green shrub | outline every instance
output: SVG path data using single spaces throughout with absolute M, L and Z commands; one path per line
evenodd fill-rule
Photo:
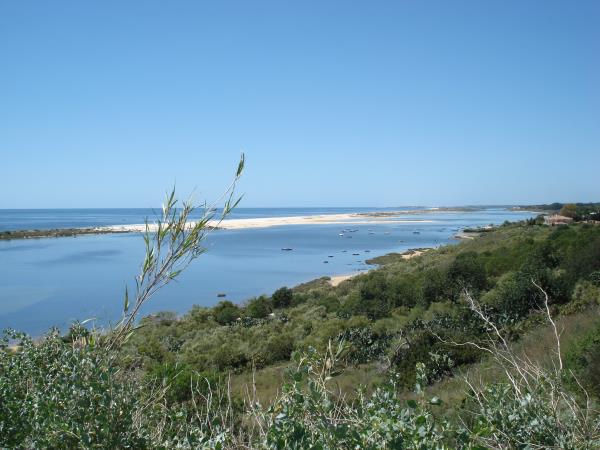
M 238 306 L 229 301 L 221 301 L 214 307 L 212 311 L 214 316 L 214 320 L 218 323 L 222 325 L 226 325 L 230 324 L 234 322 L 239 318 L 241 314 L 240 310 Z
M 438 269 L 430 269 L 425 272 L 422 284 L 422 306 L 427 307 L 434 302 L 447 300 L 448 295 L 449 284 L 445 273 Z
M 373 320 L 388 316 L 394 305 L 389 295 L 387 281 L 384 273 L 376 273 L 365 277 L 359 289 L 360 300 L 354 306 L 352 313 L 355 315 L 364 315 Z
M 594 285 L 598 287 L 600 287 L 600 271 L 596 271 L 591 273 L 590 274 L 588 277 L 589 281 Z
M 264 358 L 269 364 L 281 361 L 288 361 L 294 349 L 294 340 L 289 334 L 277 334 L 270 337 L 267 342 L 264 353 Z
M 471 251 L 459 254 L 450 265 L 447 274 L 448 281 L 453 284 L 453 298 L 457 299 L 463 289 L 467 288 L 473 291 L 477 292 L 486 288 L 487 284 L 487 277 L 485 268 L 476 252 Z
M 293 298 L 293 291 L 286 287 L 282 287 L 275 291 L 271 297 L 273 308 L 285 308 L 291 305 Z
M 360 391 L 356 402 L 345 402 L 336 395 L 327 382 L 337 371 L 336 362 L 343 352 L 343 346 L 333 350 L 330 346 L 324 356 L 311 349 L 304 355 L 295 355 L 296 366 L 291 372 L 281 394 L 265 414 L 259 416 L 265 430 L 263 444 L 265 448 L 281 450 L 286 449 L 402 449 L 406 448 L 431 449 L 466 448 L 467 436 L 461 433 L 459 428 L 442 419 L 437 419 L 431 411 L 442 402 L 437 398 L 427 399 L 421 388 L 425 375 L 422 366 L 417 366 L 416 400 L 405 401 L 399 396 L 394 379 L 378 388 L 369 396 Z
M 588 278 L 593 273 L 600 270 L 600 236 L 594 236 L 593 233 L 599 227 L 593 227 L 592 230 L 586 233 L 581 232 L 581 239 L 574 242 L 571 247 L 566 252 L 565 260 L 562 265 L 565 269 L 568 276 L 570 284 L 574 285 L 577 280 L 583 278 Z
M 592 283 L 584 280 L 577 283 L 573 291 L 572 298 L 570 302 L 561 307 L 561 314 L 571 314 L 577 312 L 583 311 L 589 308 L 600 304 L 600 288 Z
M 245 311 L 247 315 L 253 318 L 258 319 L 266 318 L 272 311 L 272 307 L 271 303 L 268 298 L 264 296 L 259 297 L 255 298 L 248 301 L 245 307 Z
M 565 360 L 567 365 L 574 373 L 577 378 L 577 383 L 582 383 L 595 397 L 600 397 L 600 325 L 597 326 L 588 332 L 584 338 L 577 342 L 567 349 Z
M 241 350 L 225 343 L 220 346 L 212 355 L 212 362 L 214 370 L 225 372 L 232 370 L 237 371 L 249 366 L 250 360 L 249 356 Z
M 165 363 L 167 364 L 157 365 L 146 373 L 146 378 L 150 384 L 156 384 L 168 387 L 165 393 L 165 398 L 169 405 L 187 402 L 191 400 L 194 394 L 207 395 L 210 391 L 218 388 L 221 382 L 219 375 L 213 372 L 198 372 L 194 370 L 188 365 L 184 363 Z
M 352 328 L 346 330 L 338 335 L 336 341 L 342 341 L 347 343 L 347 349 L 346 360 L 353 364 L 362 364 L 380 358 L 387 350 L 393 336 L 386 334 L 378 334 L 369 328 Z
M 421 300 L 419 288 L 419 280 L 413 276 L 403 275 L 405 276 L 396 276 L 391 279 L 389 283 L 389 289 L 391 292 L 394 307 L 398 307 L 402 306 L 411 308 L 418 304 Z
M 319 306 L 323 306 L 327 312 L 327 313 L 331 313 L 336 312 L 339 310 L 340 306 L 340 301 L 336 296 L 332 295 L 329 295 L 325 297 L 318 300 L 317 303 Z
M 8 332 L 0 341 L 0 446 L 8 448 L 81 448 L 85 449 L 100 448 L 189 448 L 217 444 L 210 436 L 209 430 L 189 421 L 185 410 L 178 406 L 171 407 L 164 403 L 161 393 L 145 383 L 141 383 L 115 365 L 115 353 L 95 344 L 92 337 L 85 338 L 83 333 L 71 333 L 71 342 L 66 342 L 54 331 L 36 343 L 23 334 Z M 19 346 L 15 351 L 8 348 L 9 341 Z M 214 432 L 219 428 L 215 421 Z

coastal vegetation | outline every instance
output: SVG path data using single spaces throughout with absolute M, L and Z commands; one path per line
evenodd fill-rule
M 430 369 L 443 374 L 450 373 L 451 369 L 479 361 L 484 353 L 470 347 L 456 347 L 444 341 L 475 341 L 484 330 L 464 300 L 465 290 L 482 302 L 491 318 L 515 338 L 536 323 L 542 294 L 532 281 L 538 283 L 550 296 L 554 314 L 576 311 L 594 305 L 599 293 L 596 279 L 600 270 L 600 227 L 579 225 L 553 230 L 540 225 L 510 224 L 472 240 L 430 251 L 418 258 L 407 260 L 400 255 L 376 259 L 383 267 L 346 281 L 334 289 L 324 278 L 292 289 L 282 288 L 269 297 L 252 298 L 240 306 L 224 300 L 213 308 L 196 307 L 180 318 L 166 311 L 141 320 L 142 327 L 131 339 L 122 354 L 128 363 L 151 373 L 165 366 L 189 367 L 193 371 L 241 374 L 286 362 L 294 352 L 306 352 L 309 348 L 324 349 L 330 341 L 345 341 L 348 347 L 343 357 L 350 366 L 367 363 L 384 364 L 399 372 L 402 386 L 409 387 L 414 379 L 416 362 L 423 362 Z M 430 353 L 448 356 L 444 363 L 432 357 Z
M 547 204 L 520 206 L 516 209 L 521 209 L 560 215 L 572 218 L 577 221 L 592 220 L 600 220 L 600 203 L 596 202 L 581 203 L 564 203 L 554 202 L 556 203 Z
M 146 257 L 134 289 L 125 291 L 123 319 L 111 330 L 94 330 L 76 323 L 65 336 L 54 330 L 39 340 L 8 330 L 0 344 L 0 446 L 12 448 L 267 448 L 281 449 L 386 448 L 597 448 L 600 444 L 600 417 L 598 413 L 600 361 L 600 227 L 586 223 L 550 228 L 535 220 L 505 224 L 467 241 L 431 250 L 409 259 L 397 253 L 373 260 L 382 266 L 332 287 L 327 277 L 292 288 L 282 287 L 271 295 L 253 298 L 240 305 L 224 300 L 211 308 L 195 307 L 181 317 L 167 311 L 138 319 L 140 307 L 204 251 L 201 244 L 215 210 L 209 206 L 203 219 L 190 228 L 185 221 L 194 208 L 190 202 L 178 209 L 174 191 L 168 195 L 157 232 L 145 232 Z M 223 219 L 236 203 L 233 197 L 234 182 L 227 191 Z M 243 160 L 235 175 L 241 175 Z
M 101 234 L 122 233 L 127 232 L 122 230 L 103 228 L 62 228 L 58 229 L 30 230 L 12 230 L 0 231 L 0 240 L 29 239 L 56 237 L 75 237 L 79 235 Z

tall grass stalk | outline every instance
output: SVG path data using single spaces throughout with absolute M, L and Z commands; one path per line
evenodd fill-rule
M 135 279 L 135 296 L 130 304 L 129 290 L 126 286 L 122 318 L 116 326 L 108 343 L 111 348 L 120 346 L 129 338 L 141 309 L 156 292 L 177 278 L 192 261 L 206 251 L 202 243 L 210 232 L 218 227 L 221 223 L 241 201 L 242 196 L 234 198 L 236 185 L 244 169 L 245 158 L 242 154 L 233 180 L 223 194 L 212 204 L 195 205 L 192 199 L 184 200 L 180 206 L 174 188 L 167 194 L 162 207 L 162 212 L 153 227 L 146 218 L 144 234 L 145 254 L 140 273 Z M 216 205 L 225 200 L 222 212 L 217 215 Z M 200 218 L 193 222 L 189 220 L 195 212 L 200 212 Z

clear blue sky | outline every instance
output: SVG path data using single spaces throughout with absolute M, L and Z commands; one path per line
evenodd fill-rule
M 593 1 L 271 1 L 172 1 L 0 1 L 0 208 L 55 207 L 143 207 L 159 205 L 163 192 L 175 181 L 183 194 L 196 187 L 201 197 L 215 197 L 230 179 L 242 149 L 249 161 L 241 188 L 247 195 L 242 206 L 366 206 L 487 204 L 600 200 L 600 1 Z

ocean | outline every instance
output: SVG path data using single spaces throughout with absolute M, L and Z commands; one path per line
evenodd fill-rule
M 487 208 L 482 210 L 465 212 L 430 212 L 407 216 L 408 220 L 427 220 L 431 222 L 385 223 L 351 226 L 358 231 L 339 236 L 345 225 L 289 225 L 258 229 L 218 230 L 210 234 L 205 243 L 207 252 L 199 257 L 178 280 L 168 285 L 149 302 L 143 313 L 148 314 L 163 311 L 187 312 L 193 305 L 212 306 L 222 299 L 216 295 L 224 292 L 226 299 L 239 303 L 262 294 L 268 295 L 281 286 L 293 286 L 319 277 L 359 272 L 373 268 L 364 261 L 375 256 L 420 247 L 435 247 L 457 242 L 453 237 L 460 228 L 502 223 L 532 217 L 532 213 L 511 211 L 504 208 Z M 132 292 L 144 253 L 144 244 L 140 234 L 131 233 L 69 237 L 0 241 L 0 328 L 13 328 L 38 336 L 53 326 L 65 329 L 75 320 L 93 319 L 98 326 L 105 326 L 118 320 L 122 309 L 125 286 Z M 145 217 L 153 217 L 154 211 L 150 209 L 80 209 L 76 210 L 0 210 L 0 230 L 63 228 L 143 223 Z M 410 209 L 414 208 L 366 208 L 238 208 L 230 218 L 270 217 Z M 294 251 L 281 251 L 290 247 Z

